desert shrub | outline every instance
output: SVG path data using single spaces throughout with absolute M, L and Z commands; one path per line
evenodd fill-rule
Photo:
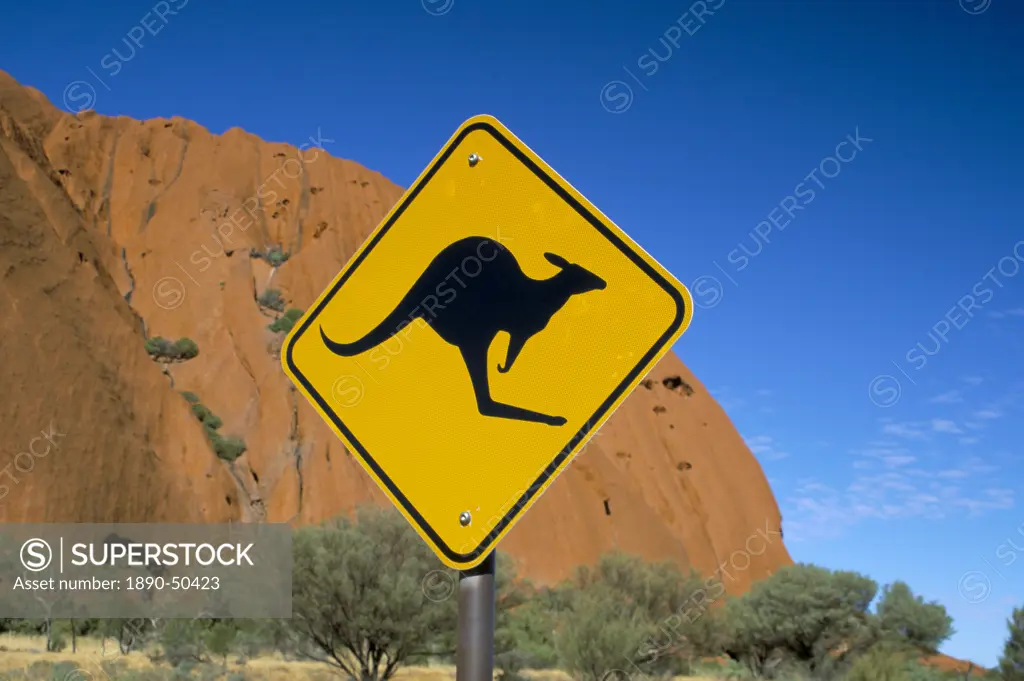
M 495 665 L 502 677 L 510 681 L 520 678 L 519 672 L 528 669 L 553 669 L 559 662 L 553 633 L 557 623 L 555 612 L 541 593 L 531 590 L 523 603 L 508 609 L 503 622 L 496 626 L 495 643 Z
M 285 302 L 279 289 L 268 288 L 259 296 L 258 303 L 263 307 L 279 312 L 284 310 Z
M 215 414 L 206 406 L 201 403 L 196 396 L 196 401 L 191 403 L 191 411 L 203 426 L 208 440 L 217 456 L 223 460 L 230 462 L 235 460 L 247 450 L 245 442 L 240 438 L 232 436 L 222 436 L 218 431 L 223 424 L 222 419 Z
M 193 414 L 199 421 L 205 425 L 215 419 L 219 420 L 212 412 L 211 410 L 200 402 L 191 404 L 191 410 Z M 219 424 L 213 428 L 216 429 L 219 425 Z
M 291 253 L 283 251 L 282 247 L 275 245 L 264 250 L 254 249 L 250 249 L 250 257 L 256 259 L 262 259 L 273 267 L 278 267 L 289 259 Z
M 864 654 L 858 657 L 853 663 L 845 676 L 843 681 L 908 681 L 910 662 L 905 652 L 886 646 L 874 646 Z
M 182 359 L 191 359 L 198 355 L 199 351 L 197 344 L 192 340 L 188 338 L 180 338 L 174 345 L 177 358 Z
M 584 681 L 603 681 L 609 673 L 627 678 L 634 673 L 635 658 L 645 639 L 656 634 L 656 629 L 642 609 L 635 604 L 622 602 L 616 589 L 607 584 L 593 584 L 575 591 L 572 596 L 569 611 L 563 614 L 555 635 L 555 645 L 563 668 L 575 678 Z
M 964 681 L 966 675 L 953 672 L 947 672 L 933 666 L 921 663 L 919 660 L 913 659 L 907 661 L 905 667 L 904 676 L 900 677 L 900 681 L 906 680 L 907 681 Z
M 354 518 L 340 517 L 321 525 L 298 528 L 293 535 L 293 618 L 276 621 L 278 646 L 298 656 L 326 662 L 349 676 L 364 681 L 385 681 L 402 665 L 421 658 L 443 641 L 447 646 L 456 627 L 456 598 L 438 579 L 456 580 L 456 573 L 445 569 L 398 511 L 362 506 Z
M 282 332 L 286 333 L 290 332 L 294 325 L 303 314 L 303 311 L 297 308 L 289 308 L 283 315 L 267 327 L 275 333 Z
M 216 433 L 217 437 L 213 441 L 213 445 L 216 455 L 223 460 L 230 462 L 235 460 L 247 450 L 247 446 L 243 440 L 235 436 L 223 437 Z
M 163 660 L 173 667 L 177 667 L 183 663 L 195 663 L 203 661 L 204 655 L 202 638 L 198 620 L 173 619 L 165 622 L 160 631 L 159 638 L 159 643 L 163 653 Z
M 721 642 L 715 632 L 720 622 L 707 609 L 725 590 L 720 586 L 711 588 L 694 573 L 686 573 L 672 562 L 646 563 L 638 557 L 613 551 L 602 557 L 596 566 L 579 568 L 571 580 L 549 595 L 551 606 L 557 613 L 558 631 L 555 641 L 562 665 L 580 679 L 591 679 L 613 671 L 619 676 L 640 674 L 669 675 L 688 672 L 701 655 L 717 652 Z
M 747 594 L 728 602 L 724 614 L 728 630 L 726 650 L 730 656 L 746 665 L 755 675 L 771 677 L 776 667 L 784 662 L 805 664 L 810 674 L 816 677 L 833 674 L 877 640 L 877 628 L 874 616 L 867 610 L 877 591 L 877 584 L 869 578 L 854 572 L 830 570 L 812 565 L 798 564 L 782 568 L 765 580 L 755 583 Z
M 1004 645 L 1003 653 L 999 661 L 999 671 L 1004 681 L 1024 681 L 1024 608 L 1015 608 L 1007 623 L 1008 631 L 1008 637 Z
M 725 593 L 724 584 L 703 581 L 695 571 L 684 572 L 676 563 L 668 561 L 647 563 L 638 557 L 613 551 L 601 557 L 594 569 L 582 568 L 576 572 L 575 585 L 584 588 L 597 584 L 607 584 L 625 601 L 634 604 L 655 629 L 633 653 L 632 660 L 650 671 L 660 673 L 688 673 L 690 665 L 702 656 L 720 653 L 723 644 L 720 620 L 709 609 Z
M 173 343 L 162 337 L 158 336 L 151 338 L 145 340 L 144 347 L 147 353 L 151 355 L 165 355 L 170 349 Z
M 78 667 L 74 663 L 65 661 L 55 662 L 39 660 L 23 667 L 0 672 L 0 679 L 7 681 L 64 681 L 78 677 L 88 676 L 78 671 Z
M 66 681 L 84 676 L 79 670 L 77 665 L 73 662 L 67 661 L 61 661 L 54 664 L 50 671 L 50 681 Z
M 189 338 L 182 338 L 176 341 L 171 341 L 165 338 L 158 336 L 146 340 L 144 346 L 147 353 L 152 357 L 156 359 L 190 359 L 196 357 L 199 352 L 197 344 Z
M 190 404 L 194 404 L 199 403 L 199 399 L 197 395 L 189 391 L 184 391 L 180 393 Z
M 882 633 L 888 638 L 907 644 L 927 653 L 935 653 L 940 645 L 953 634 L 952 619 L 941 604 L 934 602 L 925 602 L 922 597 L 914 595 L 907 584 L 901 581 L 897 581 L 885 587 L 876 609 Z

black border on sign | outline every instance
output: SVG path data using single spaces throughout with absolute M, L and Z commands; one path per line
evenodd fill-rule
M 286 360 L 290 369 L 335 425 L 357 449 L 357 453 L 385 485 L 419 527 L 452 562 L 467 563 L 476 559 L 490 550 L 496 537 L 516 519 L 522 509 L 537 493 L 576 447 L 587 435 L 646 366 L 682 325 L 686 311 L 684 298 L 668 281 L 534 162 L 488 122 L 478 122 L 467 127 L 453 140 L 419 183 L 413 189 L 352 265 L 313 311 L 293 336 L 286 350 Z M 318 392 L 314 388 L 294 363 L 293 350 L 297 341 L 413 201 L 468 134 L 480 130 L 486 131 L 500 143 L 581 216 L 612 243 L 672 297 L 676 304 L 676 316 L 666 331 L 558 454 L 498 523 L 471 552 L 463 554 L 452 550 L 425 520 Z

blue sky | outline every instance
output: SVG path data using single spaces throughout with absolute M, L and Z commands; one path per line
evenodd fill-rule
M 76 110 L 93 91 L 98 112 L 144 118 L 182 114 L 219 133 L 235 125 L 268 139 L 299 144 L 321 130 L 333 155 L 354 159 L 407 187 L 462 121 L 478 112 L 496 115 L 687 285 L 701 307 L 676 350 L 721 402 L 761 460 L 783 510 L 786 540 L 794 559 L 862 571 L 884 584 L 898 578 L 949 608 L 959 630 L 944 651 L 991 665 L 999 653 L 1011 604 L 1024 605 L 1024 512 L 1016 502 L 1023 482 L 1020 439 L 1024 397 L 1024 225 L 1020 208 L 1024 60 L 1019 33 L 1024 6 L 1010 0 L 829 1 L 707 0 L 701 19 L 687 2 L 484 2 L 480 0 L 411 0 L 383 3 L 274 3 L 197 0 L 23 4 L 6 8 L 0 67 Z

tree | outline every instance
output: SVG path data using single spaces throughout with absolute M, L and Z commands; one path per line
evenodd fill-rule
M 873 647 L 855 660 L 845 677 L 845 681 L 907 681 L 909 668 L 912 663 L 908 658 L 905 651 L 886 646 L 878 646 Z
M 606 679 L 632 676 L 637 652 L 646 638 L 653 636 L 656 630 L 645 612 L 634 603 L 624 602 L 620 597 L 620 592 L 609 584 L 595 583 L 576 590 L 572 595 L 568 611 L 562 615 L 555 637 L 556 648 L 564 669 L 581 681 L 606 681 Z
M 1008 637 L 1004 647 L 1003 654 L 999 661 L 999 670 L 1003 681 L 1024 681 L 1024 608 L 1015 608 L 1007 623 L 1008 629 Z
M 765 580 L 755 583 L 748 593 L 727 603 L 726 619 L 729 630 L 727 652 L 759 676 L 770 676 L 774 667 L 784 661 L 793 661 L 807 666 L 813 675 L 818 676 L 831 666 L 839 666 L 863 651 L 877 640 L 877 625 L 868 608 L 877 591 L 877 584 L 869 578 L 854 572 L 830 570 L 812 565 L 799 564 L 784 567 Z
M 517 582 L 505 579 L 504 574 L 512 573 L 511 569 L 504 569 L 499 559 L 496 588 L 497 607 L 495 633 L 495 665 L 500 681 L 523 681 L 523 676 L 519 673 L 527 669 L 546 669 L 555 667 L 558 659 L 554 638 L 556 613 L 549 596 L 550 590 L 546 588 L 536 589 L 528 582 L 524 580 Z M 498 559 L 505 558 L 507 554 L 499 554 Z
M 936 653 L 939 646 L 953 634 L 952 619 L 947 613 L 945 607 L 936 602 L 925 602 L 921 596 L 915 596 L 907 584 L 900 580 L 884 588 L 876 610 L 879 620 L 879 626 L 884 636 L 910 645 L 924 652 L 932 654 Z
M 581 567 L 554 598 L 564 600 L 560 608 L 566 612 L 558 619 L 562 627 L 560 648 L 567 664 L 572 664 L 578 675 L 586 677 L 599 666 L 632 674 L 638 669 L 645 674 L 667 674 L 684 672 L 701 655 L 717 652 L 714 633 L 719 621 L 708 612 L 708 605 L 725 590 L 719 585 L 710 587 L 693 572 L 685 573 L 674 562 L 647 563 L 638 557 L 615 551 L 602 556 L 595 567 Z M 619 614 L 610 619 L 605 618 L 606 597 L 619 604 Z M 640 638 L 623 634 L 631 627 L 635 628 Z M 608 633 L 597 630 L 606 623 L 609 628 Z M 608 654 L 614 658 L 609 668 Z
M 359 508 L 355 519 L 340 518 L 321 525 L 296 529 L 293 539 L 293 619 L 280 621 L 279 642 L 299 656 L 331 664 L 359 681 L 387 681 L 401 665 L 435 651 L 439 633 L 454 632 L 456 624 L 456 599 L 449 596 L 439 601 L 426 597 L 424 579 L 442 566 L 401 515 L 391 509 Z

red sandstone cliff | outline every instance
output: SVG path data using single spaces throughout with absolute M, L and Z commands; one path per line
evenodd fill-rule
M 0 521 L 222 521 L 230 518 L 308 523 L 351 510 L 358 502 L 386 500 L 304 399 L 293 390 L 276 357 L 281 338 L 266 328 L 274 315 L 256 302 L 267 287 L 280 289 L 291 307 L 308 307 L 403 192 L 379 174 L 320 150 L 270 143 L 235 128 L 219 136 L 183 118 L 144 121 L 60 112 L 39 93 L 0 71 L 0 386 L 0 431 L 3 435 Z M 738 592 L 790 559 L 781 539 L 779 510 L 760 467 L 716 402 L 673 353 L 668 355 L 500 546 L 518 558 L 525 575 L 550 582 L 614 546 L 652 558 L 671 558 L 709 574 L 720 569 L 728 590 Z M 223 422 L 219 432 L 244 438 L 249 450 L 230 465 L 216 457 L 180 391 L 194 392 Z M 163 366 L 147 356 L 143 343 L 153 336 L 193 338 L 201 352 L 195 359 Z M 292 254 L 279 268 L 249 254 L 273 246 Z M 225 218 L 245 204 L 259 219 L 225 230 Z M 39 431 L 56 428 L 49 451 Z

